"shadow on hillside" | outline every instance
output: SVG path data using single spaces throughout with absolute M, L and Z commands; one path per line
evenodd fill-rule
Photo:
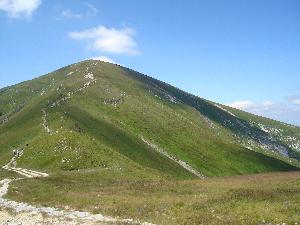
M 203 115 L 211 120 L 216 123 L 231 130 L 233 133 L 246 138 L 252 140 L 270 150 L 273 150 L 284 156 L 288 156 L 295 159 L 300 160 L 300 154 L 296 152 L 291 149 L 285 144 L 278 140 L 274 139 L 271 135 L 264 131 L 252 125 L 247 121 L 234 116 L 227 112 L 219 108 L 206 100 L 203 99 L 183 91 L 179 89 L 168 84 L 143 74 L 137 72 L 130 69 L 124 68 L 125 71 L 127 71 L 127 75 L 135 79 L 140 81 L 144 84 L 146 89 L 150 89 L 150 91 L 158 95 L 163 98 L 166 98 L 166 96 L 171 96 L 181 103 L 185 104 L 194 108 Z

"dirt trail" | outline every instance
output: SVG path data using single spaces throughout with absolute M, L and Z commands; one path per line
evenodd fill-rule
M 80 88 L 74 90 L 63 94 L 63 96 L 52 102 L 48 104 L 49 105 L 41 110 L 42 114 L 42 126 L 46 133 L 50 134 L 48 135 L 53 135 L 54 133 L 58 133 L 58 131 L 52 130 L 49 126 L 47 119 L 48 114 L 47 113 L 48 109 L 56 107 L 60 105 L 64 102 L 70 99 L 72 95 L 83 91 L 97 82 L 97 80 L 94 76 L 94 75 L 89 69 L 89 67 L 87 67 L 85 72 L 83 74 L 85 80 L 83 84 Z M 75 72 L 70 72 L 70 73 L 66 75 L 70 75 Z M 64 87 L 62 85 L 62 83 L 60 87 Z M 96 64 L 92 65 L 95 66 Z
M 20 213 L 14 213 L 6 211 L 0 211 L 0 225 L 109 225 L 106 223 L 88 223 L 80 221 L 81 222 L 72 221 L 58 218 L 48 217 L 43 216 L 40 214 L 36 214 L 24 212 Z
M 52 132 L 49 127 L 47 121 L 47 113 L 46 109 L 42 109 L 42 115 L 43 113 L 42 120 L 42 125 L 44 129 L 47 133 L 51 135 L 52 133 Z
M 4 198 L 8 191 L 10 183 L 14 181 L 10 179 L 4 179 L 0 181 L 0 225 L 20 225 L 53 224 L 79 225 L 80 224 L 86 225 L 103 224 L 125 224 L 148 225 L 156 225 L 150 223 L 137 221 L 139 220 L 114 218 L 100 214 L 92 214 L 88 212 L 84 212 L 72 210 L 66 211 L 55 208 L 49 207 L 39 207 L 31 205 L 26 203 L 18 202 L 10 200 Z M 28 178 L 38 178 L 47 177 L 49 174 L 40 172 L 16 167 L 17 156 L 15 156 L 8 164 L 2 167 L 2 168 L 7 170 L 16 172 Z M 20 178 L 15 180 L 25 179 L 24 178 Z
M 27 169 L 20 168 L 16 167 L 16 161 L 18 156 L 14 156 L 9 163 L 2 167 L 2 168 L 6 170 L 13 171 L 22 175 L 28 178 L 41 177 L 46 177 L 49 175 L 46 173 L 40 172 Z M 17 154 L 19 154 L 19 157 L 24 153 L 21 151 Z M 18 149 L 17 151 L 19 151 Z

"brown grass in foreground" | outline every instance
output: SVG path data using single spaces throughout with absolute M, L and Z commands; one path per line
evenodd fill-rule
M 90 173 L 91 174 L 66 173 L 43 179 L 18 181 L 14 183 L 8 197 L 20 201 L 30 202 L 36 204 L 60 207 L 67 207 L 115 216 L 135 218 L 159 224 L 278 224 L 296 224 L 300 222 L 300 172 L 286 172 L 282 173 L 271 173 L 219 178 L 211 178 L 204 180 L 179 180 L 175 181 L 161 180 L 142 180 L 126 179 L 116 176 L 113 180 L 104 174 Z

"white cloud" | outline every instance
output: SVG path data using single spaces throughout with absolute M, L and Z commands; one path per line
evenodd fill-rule
M 134 39 L 136 32 L 133 28 L 125 27 L 120 29 L 112 28 L 108 28 L 104 26 L 99 26 L 97 27 L 78 32 L 70 32 L 69 35 L 72 39 L 79 40 L 87 41 L 89 49 L 99 51 L 112 53 L 123 54 L 135 55 L 139 53 L 137 49 L 137 45 Z
M 97 8 L 92 5 L 92 4 L 87 3 L 85 4 L 87 8 L 85 12 L 73 12 L 72 10 L 68 9 L 62 10 L 61 12 L 61 16 L 65 18 L 71 19 L 73 18 L 78 19 L 90 17 L 97 15 L 98 11 Z
M 273 107 L 276 107 L 276 104 L 271 101 L 268 100 L 261 103 L 255 103 L 249 100 L 242 100 L 240 101 L 236 101 L 232 103 L 226 104 L 226 105 L 237 109 L 249 111 L 249 110 L 253 111 L 262 110 L 267 110 Z
M 291 100 L 291 104 L 292 103 L 296 105 L 299 105 L 300 107 L 300 99 L 295 99 Z
M 117 64 L 115 61 L 108 57 L 104 56 L 97 56 L 90 58 L 93 60 L 99 60 L 105 62 L 112 63 L 113 64 Z
M 225 105 L 232 107 L 233 108 L 244 110 L 246 110 L 252 107 L 253 107 L 254 103 L 252 101 L 248 100 L 244 100 L 242 101 L 236 101 L 232 103 L 228 104 Z
M 268 100 L 266 101 L 265 101 L 261 104 L 265 107 L 270 107 L 274 105 L 274 103 Z
M 30 18 L 33 12 L 39 7 L 42 2 L 41 0 L 0 0 L 0 10 L 5 11 L 9 17 L 14 19 L 23 18 Z
M 236 101 L 232 103 L 225 105 L 235 108 L 239 109 L 258 115 L 289 123 L 293 124 L 300 125 L 300 117 L 299 108 L 298 110 L 296 106 L 291 105 L 286 102 L 287 103 L 278 103 L 270 101 L 265 101 L 260 103 L 256 103 L 249 100 L 246 100 L 242 101 Z M 300 105 L 300 101 L 298 102 L 296 98 L 293 103 L 297 105 Z

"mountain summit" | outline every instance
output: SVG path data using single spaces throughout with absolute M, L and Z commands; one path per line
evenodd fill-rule
M 25 168 L 39 170 L 50 173 L 56 173 L 60 171 L 105 170 L 107 174 L 121 173 L 136 177 L 200 178 L 274 171 L 298 170 L 300 157 L 300 128 L 290 125 L 254 115 L 203 99 L 178 89 L 170 85 L 122 66 L 95 60 L 88 60 L 65 67 L 41 77 L 9 87 L 0 89 L 0 161 L 3 165 L 9 161 L 12 149 L 21 149 L 23 154 L 18 158 L 18 165 Z

